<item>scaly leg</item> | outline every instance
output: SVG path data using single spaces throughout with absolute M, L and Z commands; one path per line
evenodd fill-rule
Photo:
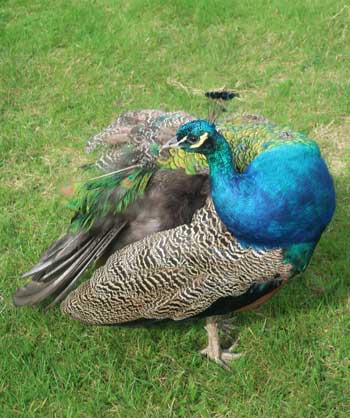
M 208 335 L 208 346 L 200 352 L 202 355 L 206 355 L 209 359 L 214 361 L 222 367 L 229 371 L 229 366 L 228 362 L 241 356 L 241 353 L 232 353 L 232 351 L 236 346 L 238 344 L 234 343 L 228 350 L 222 350 L 220 346 L 219 334 L 218 333 L 217 317 L 208 317 L 207 319 L 205 328 L 206 328 Z

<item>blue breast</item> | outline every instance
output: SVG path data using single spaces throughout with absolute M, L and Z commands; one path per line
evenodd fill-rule
M 310 147 L 304 144 L 294 144 L 275 147 L 257 156 L 242 175 L 238 174 L 233 176 L 220 176 L 218 172 L 211 176 L 212 195 L 215 207 L 220 217 L 226 226 L 238 240 L 245 244 L 260 247 L 273 248 L 280 247 L 285 248 L 291 244 L 307 242 L 315 243 L 331 219 L 335 208 L 335 196 L 333 182 L 326 165 L 320 154 Z

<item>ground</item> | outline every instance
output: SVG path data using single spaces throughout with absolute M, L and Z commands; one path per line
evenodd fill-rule
M 350 53 L 349 30 L 350 8 L 344 1 L 324 0 L 269 1 L 257 0 L 180 1 L 98 0 L 93 2 L 54 0 L 2 0 L 0 12 L 1 83 L 0 184 L 1 215 L 0 220 L 0 410 L 3 417 L 73 417 L 314 417 L 350 417 L 349 229 L 350 225 L 350 88 L 349 75 Z M 64 231 L 71 213 L 65 207 L 60 187 L 78 176 L 78 166 L 87 161 L 82 150 L 86 139 L 110 122 L 122 110 L 142 108 L 182 109 L 205 117 L 208 105 L 198 92 L 223 86 L 239 91 L 241 97 L 233 101 L 230 110 L 260 114 L 282 125 L 289 125 L 306 133 L 318 141 L 334 176 L 337 192 L 337 209 L 334 220 L 323 236 L 306 273 L 297 278 L 260 309 L 233 317 L 233 336 L 240 335 L 240 350 L 245 353 L 228 372 L 205 360 L 197 352 L 207 344 L 202 322 L 153 330 L 137 329 L 92 328 L 70 321 L 56 309 L 46 314 L 40 309 L 14 309 L 10 296 L 22 281 L 19 276 L 32 265 L 52 240 Z

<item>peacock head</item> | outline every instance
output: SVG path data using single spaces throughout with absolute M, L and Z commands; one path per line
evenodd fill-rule
M 214 152 L 221 143 L 221 136 L 217 131 L 215 125 L 206 120 L 194 120 L 183 125 L 177 130 L 176 136 L 170 139 L 161 149 L 170 148 L 180 148 L 187 152 L 201 153 L 207 155 Z

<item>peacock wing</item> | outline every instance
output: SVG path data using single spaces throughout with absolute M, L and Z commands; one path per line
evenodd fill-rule
M 112 192 L 110 198 L 110 210 L 106 210 L 106 204 L 99 210 L 98 205 L 95 209 L 93 204 L 85 204 L 78 209 L 71 223 L 71 230 L 55 242 L 51 246 L 43 255 L 37 264 L 22 276 L 32 278 L 31 282 L 17 289 L 13 299 L 15 306 L 32 305 L 45 301 L 54 294 L 55 298 L 50 307 L 61 301 L 74 286 L 87 269 L 92 266 L 99 260 L 105 261 L 110 254 L 131 243 L 139 240 L 150 234 L 175 227 L 191 221 L 194 212 L 204 204 L 209 192 L 208 176 L 204 175 L 188 176 L 181 170 L 170 171 L 158 170 L 151 178 L 143 196 L 140 195 L 140 190 L 134 191 L 135 195 L 129 199 L 129 204 L 121 214 L 117 209 L 118 199 L 121 195 L 120 188 L 116 187 Z M 128 189 L 122 193 L 127 193 Z
M 126 111 L 103 131 L 89 140 L 86 151 L 90 152 L 102 146 L 109 150 L 113 154 L 106 154 L 97 161 L 96 167 L 109 175 L 97 175 L 91 179 L 74 185 L 74 193 L 69 204 L 74 213 L 68 232 L 55 242 L 43 255 L 37 264 L 22 276 L 32 278 L 31 282 L 17 290 L 13 299 L 16 306 L 37 304 L 54 295 L 55 299 L 50 306 L 62 300 L 88 268 L 101 258 L 106 259 L 110 253 L 149 234 L 190 221 L 194 211 L 203 204 L 208 192 L 208 187 L 201 188 L 208 179 L 204 176 L 195 176 L 191 180 L 185 179 L 183 173 L 173 172 L 166 175 L 154 165 L 156 155 L 151 146 L 166 141 L 180 125 L 193 117 L 182 112 L 165 112 L 157 110 Z M 113 168 L 116 172 L 108 173 Z
M 83 322 L 94 324 L 117 325 L 150 321 L 171 320 L 181 320 L 204 314 L 220 300 L 226 300 L 225 306 L 217 306 L 217 310 L 227 309 L 227 298 L 231 298 L 231 309 L 233 305 L 232 298 L 241 298 L 251 287 L 276 281 L 280 283 L 288 278 L 291 273 L 291 266 L 283 261 L 283 254 L 281 250 L 256 250 L 242 247 L 226 229 L 216 214 L 211 201 L 209 199 L 207 204 L 197 211 L 189 225 L 184 224 L 172 229 L 151 235 L 124 248 L 112 255 L 104 266 L 97 270 L 90 281 L 86 282 L 69 295 L 62 305 L 63 312 Z

